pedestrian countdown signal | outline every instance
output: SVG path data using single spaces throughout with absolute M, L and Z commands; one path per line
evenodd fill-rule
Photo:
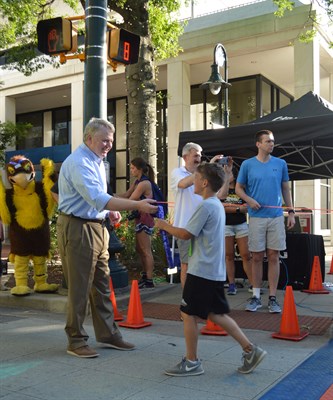
M 112 29 L 108 31 L 108 58 L 119 63 L 127 65 L 137 63 L 138 61 L 140 42 L 140 36 L 132 33 L 123 29 Z

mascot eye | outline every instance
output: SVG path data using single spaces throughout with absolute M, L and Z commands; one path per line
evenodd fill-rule
M 15 173 L 15 168 L 9 165 L 8 164 L 7 170 L 9 175 L 14 175 Z
M 21 164 L 23 169 L 25 170 L 23 171 L 29 172 L 33 171 L 32 170 L 30 162 L 26 160 L 27 161 L 25 161 Z

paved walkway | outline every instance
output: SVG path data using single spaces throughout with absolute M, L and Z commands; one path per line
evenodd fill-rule
M 0 292 L 0 398 L 8 400 L 153 400 L 189 398 L 193 400 L 214 400 L 218 399 L 233 400 L 281 400 L 286 399 L 319 400 L 333 384 L 332 363 L 332 328 L 323 336 L 310 335 L 300 342 L 273 339 L 270 332 L 257 330 L 244 330 L 250 339 L 267 350 L 268 355 L 253 373 L 245 376 L 237 373 L 237 367 L 241 365 L 241 350 L 230 336 L 221 337 L 201 335 L 199 341 L 199 355 L 203 362 L 205 374 L 197 377 L 175 378 L 163 374 L 164 369 L 178 363 L 185 350 L 182 322 L 150 319 L 152 326 L 141 329 L 121 329 L 125 339 L 136 344 L 136 350 L 128 352 L 102 348 L 95 342 L 91 320 L 87 317 L 85 327 L 90 336 L 89 344 L 98 350 L 100 357 L 93 359 L 79 359 L 66 354 L 66 338 L 63 330 L 66 304 L 66 295 L 47 295 L 35 294 L 22 298 L 13 297 L 7 292 Z M 327 316 L 333 318 L 333 292 L 326 295 L 312 295 L 294 291 L 295 302 L 298 315 Z M 178 304 L 181 293 L 180 284 L 163 284 L 153 291 L 141 293 L 141 301 Z M 239 290 L 238 295 L 228 297 L 232 309 L 243 309 L 249 294 L 245 288 Z M 117 298 L 118 309 L 128 303 L 128 293 L 118 293 Z M 279 290 L 278 297 L 283 304 L 284 292 Z M 333 275 L 325 275 L 325 281 L 333 281 Z M 329 271 L 330 257 L 328 256 L 325 270 Z M 258 313 L 268 313 L 264 306 Z M 329 362 L 325 362 L 323 355 L 329 355 Z M 302 370 L 309 374 L 296 374 Z M 263 298 L 268 299 L 265 292 Z M 326 396 L 325 400 L 333 398 Z

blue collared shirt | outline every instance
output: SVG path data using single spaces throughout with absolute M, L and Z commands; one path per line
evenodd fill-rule
M 103 219 L 108 215 L 109 211 L 104 208 L 112 196 L 107 193 L 107 187 L 105 169 L 103 161 L 83 143 L 64 161 L 61 167 L 59 177 L 59 210 L 66 214 L 71 214 L 78 217 L 86 219 Z

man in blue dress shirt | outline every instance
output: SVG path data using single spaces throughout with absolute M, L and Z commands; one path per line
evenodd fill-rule
M 134 350 L 134 345 L 124 341 L 120 332 L 114 321 L 114 316 L 109 287 L 110 275 L 108 264 L 109 255 L 108 251 L 109 233 L 105 226 L 105 221 L 108 217 L 113 224 L 120 220 L 119 211 L 128 210 L 136 210 L 147 213 L 156 213 L 158 207 L 152 204 L 154 200 L 148 199 L 137 201 L 114 197 L 107 193 L 106 175 L 103 160 L 112 148 L 114 137 L 114 125 L 102 119 L 92 118 L 85 127 L 83 142 L 62 164 L 59 176 L 59 217 L 57 223 L 57 231 L 58 243 L 64 274 L 68 288 L 68 301 L 67 318 L 65 330 L 68 340 L 67 354 L 83 358 L 90 358 L 97 357 L 98 353 L 87 345 L 88 336 L 83 326 L 89 299 L 96 340 L 104 346 L 122 350 Z

